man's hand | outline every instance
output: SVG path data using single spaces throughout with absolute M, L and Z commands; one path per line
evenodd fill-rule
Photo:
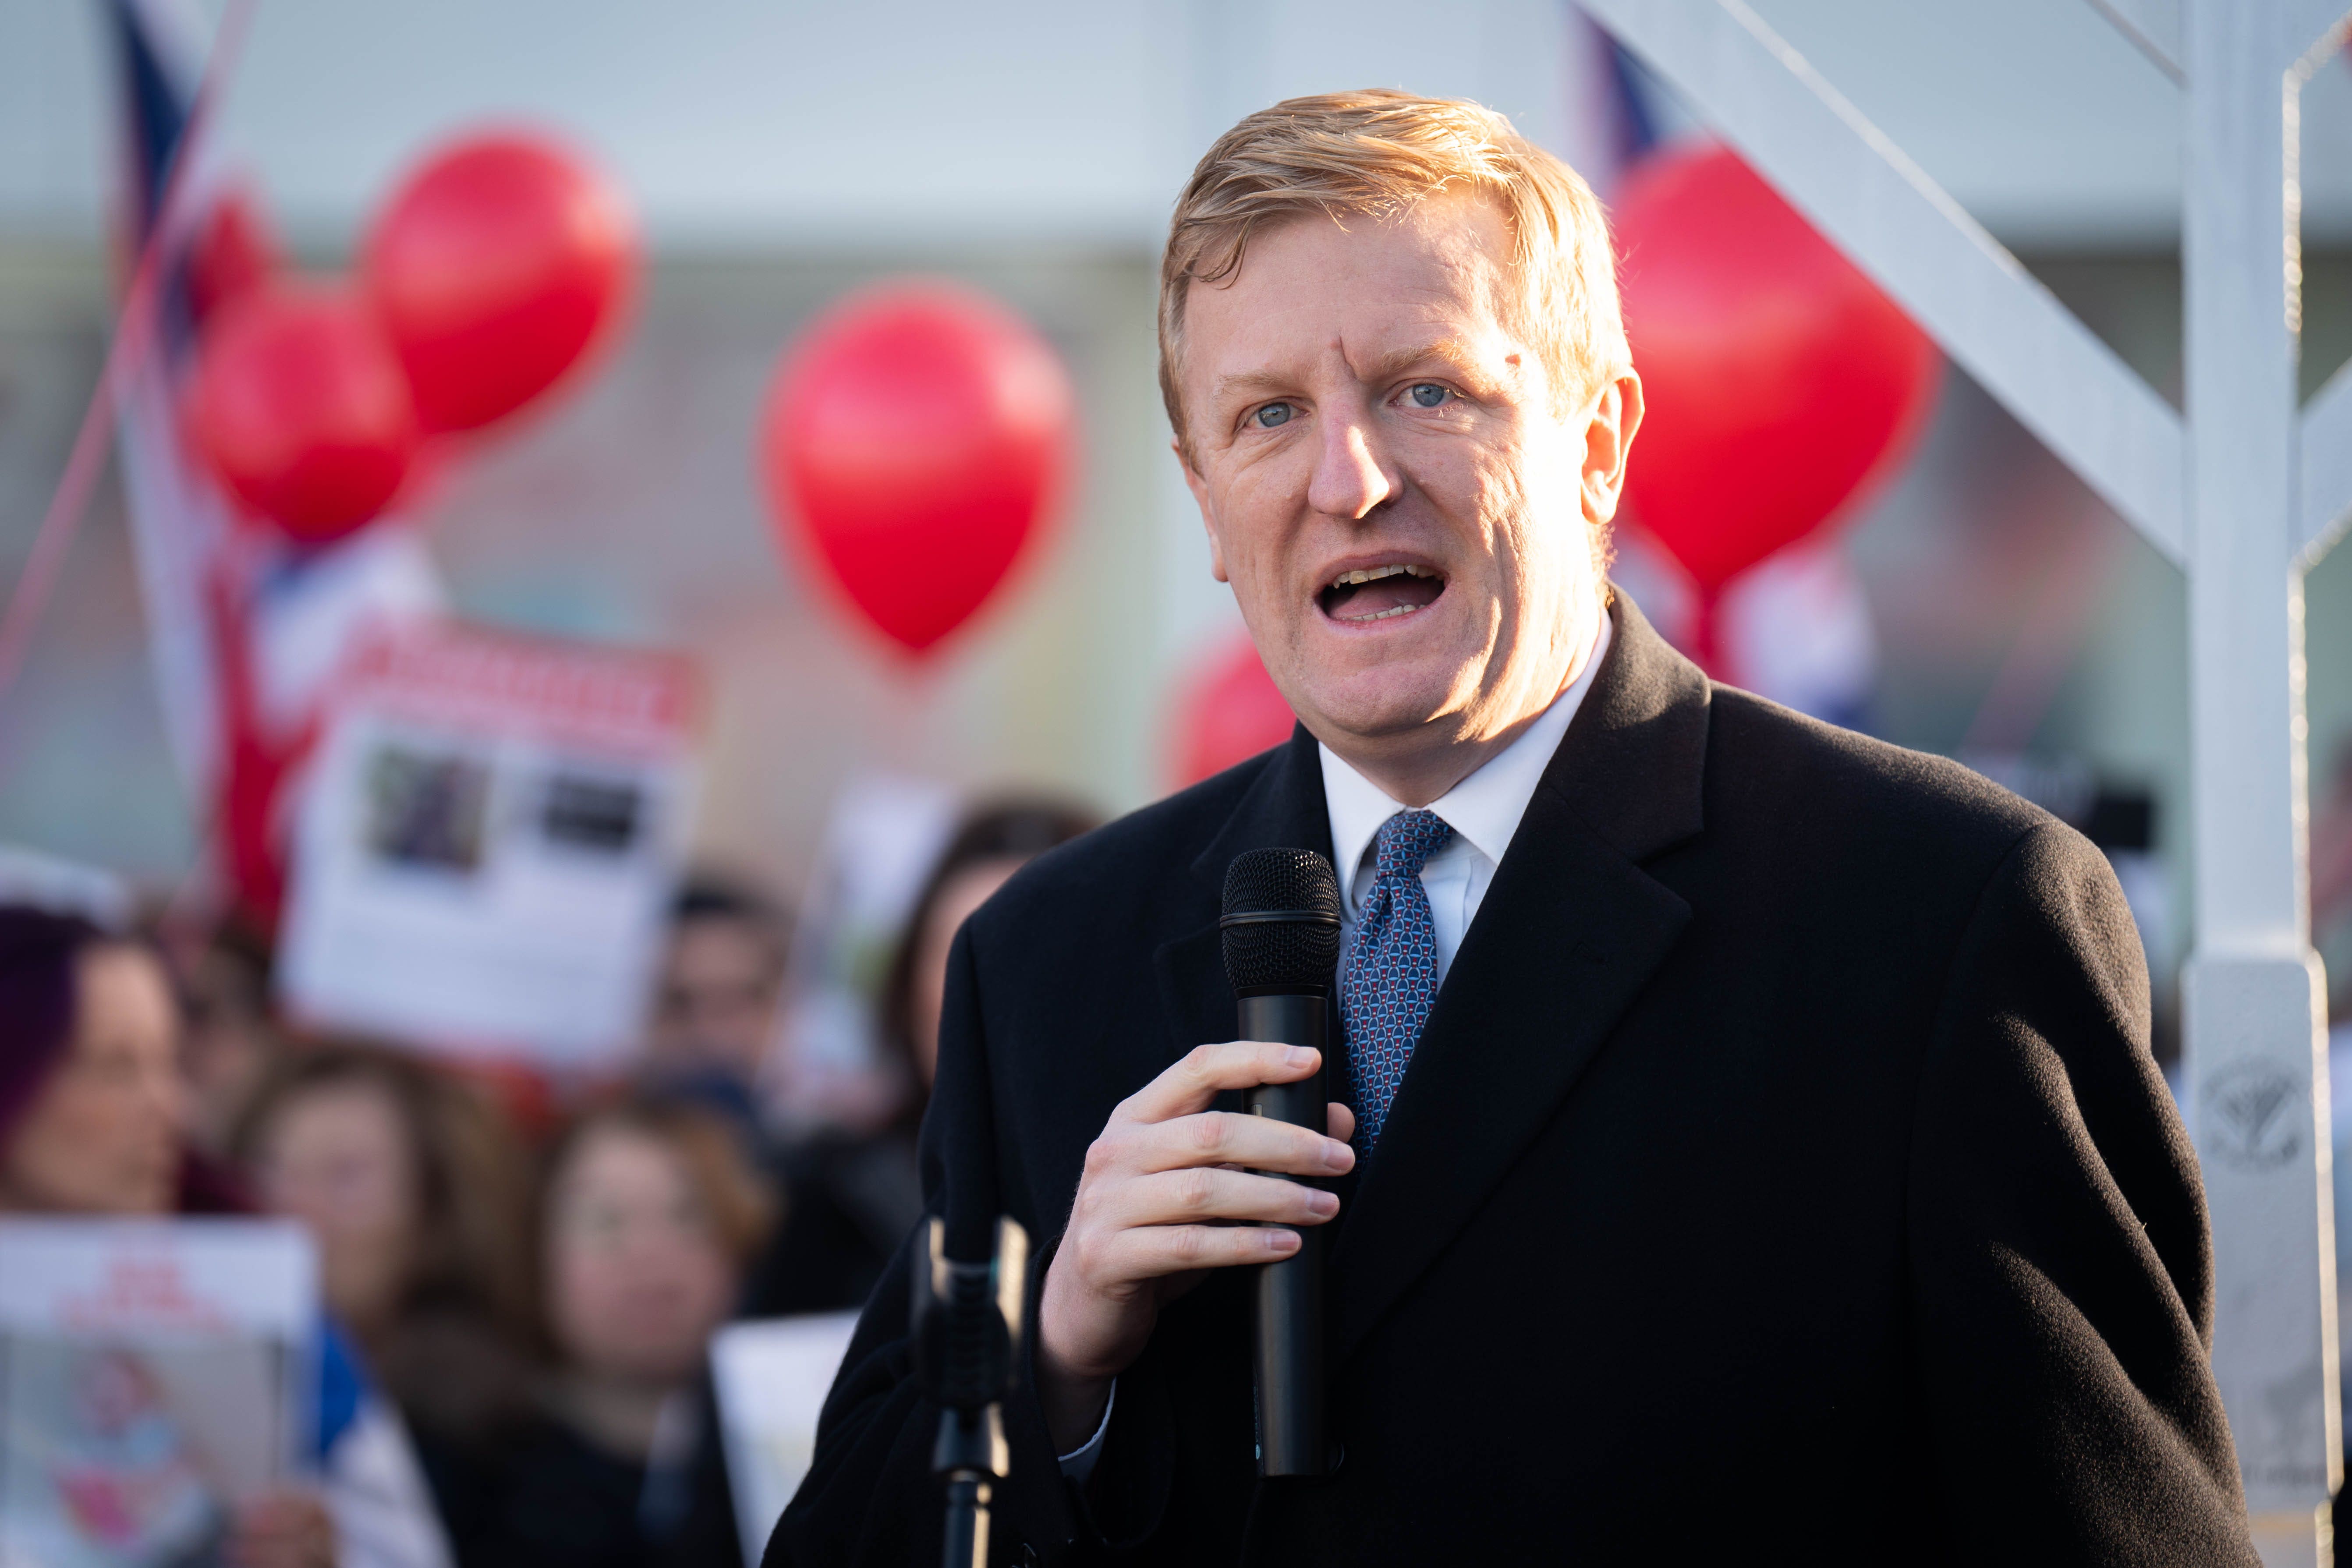
M 1219 1091 L 1303 1080 L 1320 1064 L 1313 1048 L 1242 1041 L 1199 1047 L 1117 1108 L 1088 1152 L 1069 1223 L 1047 1274 L 1042 1296 L 1036 1367 L 1045 1418 L 1059 1452 L 1083 1444 L 1099 1420 L 1111 1380 L 1140 1354 L 1162 1305 L 1195 1285 L 1206 1268 L 1277 1261 L 1297 1251 L 1301 1238 L 1286 1226 L 1320 1225 L 1338 1213 L 1338 1198 L 1328 1193 L 1253 1171 L 1324 1178 L 1352 1168 L 1353 1113 L 1337 1101 L 1328 1106 L 1328 1137 L 1265 1118 L 1206 1110 Z M 1234 1222 L 1271 1222 L 1265 1228 Z

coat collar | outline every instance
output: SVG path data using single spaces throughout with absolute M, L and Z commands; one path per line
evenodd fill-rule
M 1705 676 L 1662 640 L 1626 596 L 1612 593 L 1613 641 L 1584 701 L 1553 757 L 1449 973 L 1391 1111 L 1378 1158 L 1364 1167 L 1332 1252 L 1335 1367 L 1451 1241 L 1559 1108 L 1622 1014 L 1671 949 L 1691 915 L 1684 900 L 1641 868 L 1641 863 L 1700 832 L 1710 689 Z M 1316 743 L 1301 726 L 1265 769 L 1191 869 L 1209 900 L 1205 927 L 1164 945 L 1154 954 L 1171 1025 L 1170 1060 L 1199 1042 L 1231 1037 L 1234 1007 L 1222 969 L 1215 898 L 1231 858 L 1246 849 L 1276 846 L 1332 850 Z M 1335 1051 L 1330 1081 L 1335 1097 L 1344 1098 L 1345 1068 Z
M 1709 679 L 1659 636 L 1622 590 L 1612 590 L 1611 612 L 1615 630 L 1609 656 L 1548 769 L 1539 794 L 1549 791 L 1603 841 L 1636 863 L 1698 833 L 1703 826 L 1702 798 L 1711 695 Z
M 1235 808 L 1218 835 L 1193 862 L 1191 869 L 1220 897 L 1227 869 L 1233 858 L 1247 850 L 1263 847 L 1311 848 L 1329 858 L 1332 847 L 1318 743 L 1303 724 L 1295 724 L 1293 732 Z

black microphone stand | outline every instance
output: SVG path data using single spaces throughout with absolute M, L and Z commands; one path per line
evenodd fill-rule
M 998 1219 L 992 1259 L 960 1262 L 946 1256 L 947 1222 L 935 1216 L 924 1229 L 925 1247 L 913 1280 L 913 1321 L 918 1378 L 925 1393 L 941 1407 L 932 1468 L 946 1488 L 943 1568 L 986 1568 L 992 1488 L 1008 1475 L 1010 1457 L 1001 1411 L 1017 1366 L 1026 1287 L 1029 1242 L 1024 1229 L 1010 1216 Z

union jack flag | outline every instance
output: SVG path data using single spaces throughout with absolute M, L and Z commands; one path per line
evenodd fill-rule
M 191 0 L 107 0 L 120 58 L 122 115 L 120 230 L 129 258 L 155 244 L 158 285 L 143 343 L 117 387 L 119 452 L 166 734 L 184 785 L 201 816 L 219 891 L 261 921 L 273 921 L 282 895 L 286 836 L 294 792 L 338 672 L 362 641 L 390 622 L 439 613 L 445 602 L 439 580 L 415 530 L 387 519 L 335 545 L 301 550 L 237 510 L 184 442 L 178 405 L 198 353 L 203 309 L 220 280 L 205 267 L 207 243 L 251 218 L 250 195 L 196 116 L 208 31 Z

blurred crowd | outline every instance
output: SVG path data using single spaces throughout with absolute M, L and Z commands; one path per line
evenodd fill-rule
M 730 1321 L 860 1308 L 922 1209 L 916 1141 L 934 1069 L 950 947 L 961 922 L 1024 863 L 1096 825 L 1087 810 L 1038 796 L 985 801 L 962 815 L 922 880 L 875 986 L 868 1094 L 793 1104 L 783 1023 L 795 925 L 786 903 L 740 877 L 699 874 L 677 890 L 640 1042 L 623 1070 L 561 1081 L 521 1067 L 302 1030 L 274 1007 L 270 943 L 237 920 L 198 931 L 125 917 L 48 889 L 0 889 L 0 1216 L 277 1215 L 301 1223 L 317 1245 L 326 1329 L 312 1479 L 247 1501 L 234 1522 L 231 1556 L 237 1568 L 731 1568 L 744 1563 L 708 1359 L 713 1333 Z M 2313 889 L 2315 936 L 2332 957 L 2352 951 L 2352 753 L 2314 794 Z M 2337 1082 L 2352 1084 L 2352 1029 L 2338 1026 Z
M 743 1562 L 706 1362 L 711 1335 L 731 1320 L 858 1308 L 915 1224 L 922 1204 L 915 1143 L 935 1059 L 949 947 L 961 922 L 1026 860 L 1092 827 L 1090 814 L 1057 800 L 1014 798 L 979 805 L 962 818 L 922 884 L 879 987 L 872 1056 L 887 1111 L 853 1123 L 797 1114 L 772 1089 L 793 920 L 784 903 L 739 879 L 698 878 L 678 890 L 641 1047 L 625 1070 L 583 1083 L 445 1058 L 390 1043 L 307 1035 L 273 1010 L 270 945 L 239 923 L 197 932 L 110 922 L 58 900 L 0 896 L 0 1215 L 276 1215 L 300 1221 L 318 1247 L 328 1345 L 320 1368 L 317 1480 L 249 1501 L 236 1517 L 230 1554 L 244 1568 L 735 1568 Z

